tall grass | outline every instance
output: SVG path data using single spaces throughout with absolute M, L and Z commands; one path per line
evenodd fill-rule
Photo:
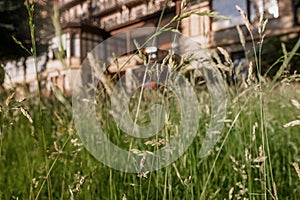
M 46 99 L 43 111 L 43 119 L 39 119 L 39 110 L 36 104 L 37 99 L 32 98 L 22 103 L 22 107 L 27 108 L 34 122 L 33 124 L 18 110 L 10 102 L 9 107 L 3 106 L 1 114 L 1 139 L 0 145 L 1 159 L 0 194 L 2 199 L 18 198 L 33 199 L 39 194 L 38 199 L 48 199 L 49 195 L 54 199 L 119 199 L 125 196 L 129 199 L 200 199 L 221 199 L 229 197 L 229 191 L 234 188 L 232 195 L 236 198 L 239 196 L 251 199 L 271 199 L 275 197 L 272 191 L 272 183 L 263 180 L 271 181 L 268 170 L 272 170 L 277 192 L 278 199 L 299 199 L 299 179 L 294 168 L 290 163 L 299 163 L 299 126 L 283 128 L 283 125 L 299 117 L 299 111 L 295 113 L 295 107 L 291 104 L 291 99 L 298 100 L 300 89 L 298 85 L 284 85 L 276 88 L 276 94 L 270 93 L 265 103 L 265 112 L 267 116 L 264 122 L 268 132 L 270 153 L 263 153 L 261 133 L 259 128 L 260 124 L 260 107 L 257 102 L 259 98 L 258 93 L 252 91 L 239 98 L 238 102 L 230 104 L 224 136 L 213 152 L 205 160 L 199 160 L 198 155 L 203 137 L 200 133 L 186 153 L 177 161 L 164 169 L 147 174 L 147 178 L 139 177 L 135 174 L 127 174 L 108 168 L 97 161 L 87 152 L 78 139 L 72 123 L 71 113 L 60 103 L 55 99 Z M 43 124 L 45 131 L 46 151 L 43 151 L 43 144 L 36 120 Z M 201 118 L 199 131 L 204 131 L 209 120 L 209 114 Z M 208 100 L 209 96 L 208 92 L 202 92 L 199 98 L 204 102 Z M 45 156 L 47 156 L 50 165 L 54 164 L 50 171 L 45 169 Z M 42 187 L 47 178 L 51 181 L 51 194 L 48 187 Z M 272 169 L 264 170 L 267 159 L 271 159 Z M 224 146 L 220 147 L 226 136 L 226 140 Z M 238 117 L 233 125 L 233 120 Z M 113 141 L 118 142 L 118 137 Z
M 199 123 L 199 132 L 189 149 L 177 161 L 163 169 L 143 174 L 132 174 L 110 169 L 99 162 L 85 149 L 77 135 L 74 126 L 69 102 L 62 99 L 62 94 L 55 90 L 56 97 L 40 98 L 41 96 L 24 99 L 8 91 L 1 93 L 0 122 L 0 199 L 179 199 L 300 199 L 299 169 L 300 157 L 299 153 L 300 141 L 299 133 L 300 129 L 298 125 L 292 126 L 289 122 L 299 119 L 300 113 L 299 98 L 300 94 L 299 77 L 295 76 L 285 77 L 278 73 L 276 77 L 276 83 L 261 76 L 257 81 L 253 73 L 249 74 L 247 88 L 242 85 L 228 86 L 228 108 L 222 137 L 210 155 L 203 159 L 199 159 L 199 153 L 210 119 L 210 95 L 203 85 L 195 87 L 201 107 L 201 115 Z M 131 99 L 136 102 L 141 97 L 148 102 L 155 96 L 154 100 L 168 105 L 168 114 L 174 122 L 165 127 L 163 131 L 166 137 L 177 129 L 170 125 L 176 126 L 178 114 L 172 103 L 168 102 L 173 97 L 168 93 L 155 93 L 143 89 L 141 93 L 137 92 Z M 116 144 L 124 149 L 128 149 L 130 138 L 121 133 L 110 116 L 98 116 L 109 133 L 110 139 Z M 157 149 L 165 141 L 154 136 L 153 140 L 137 140 L 132 143 L 136 148 L 143 147 L 149 150 Z M 283 63 L 282 72 L 296 50 L 297 45 Z M 144 124 L 148 120 L 147 116 L 139 115 L 137 121 Z M 260 49 L 257 53 L 257 61 L 254 67 L 260 67 L 260 53 Z M 140 110 L 147 110 L 147 104 L 140 103 Z M 178 17 L 174 21 L 182 19 L 193 13 Z M 249 58 L 248 67 L 251 73 L 251 62 Z M 32 5 L 28 3 L 27 7 L 32 9 Z M 245 40 L 240 33 L 241 41 Z M 34 22 L 29 24 L 33 28 Z

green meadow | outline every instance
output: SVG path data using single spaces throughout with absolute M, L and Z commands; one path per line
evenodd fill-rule
M 285 51 L 275 64 L 280 66 L 274 76 L 270 77 L 259 72 L 263 65 L 261 54 L 262 42 L 252 60 L 247 62 L 248 77 L 244 80 L 226 82 L 225 79 L 233 80 L 231 74 L 222 67 L 222 63 L 217 64 L 224 79 L 227 107 L 221 137 L 207 157 L 200 158 L 199 153 L 212 116 L 210 95 L 204 82 L 192 74 L 188 78 L 197 96 L 200 107 L 199 125 L 197 134 L 188 150 L 174 162 L 159 170 L 140 173 L 126 173 L 107 167 L 89 153 L 78 136 L 72 114 L 72 100 L 55 88 L 52 96 L 43 96 L 42 92 L 35 94 L 19 94 L 15 88 L 8 90 L 1 88 L 0 103 L 0 200 L 13 199 L 45 200 L 68 199 L 130 200 L 135 199 L 183 200 L 198 199 L 202 200 L 215 199 L 248 199 L 252 200 L 267 199 L 300 199 L 300 94 L 299 75 L 287 73 L 293 59 L 298 56 L 297 51 L 300 45 L 299 40 L 290 52 Z M 140 88 L 132 97 L 129 107 L 137 116 L 132 116 L 140 125 L 149 123 L 149 105 L 156 103 L 165 105 L 169 122 L 164 127 L 157 136 L 147 139 L 136 139 L 127 135 L 119 129 L 109 111 L 109 98 L 104 98 L 108 101 L 101 101 L 101 93 L 97 102 L 98 119 L 108 137 L 119 147 L 137 154 L 143 150 L 154 151 L 160 148 L 177 134 L 181 118 L 173 93 L 159 90 L 144 90 Z M 32 31 L 32 54 L 35 58 L 37 54 L 34 40 L 34 31 Z M 34 30 L 33 21 L 28 24 Z M 209 13 L 196 13 L 204 16 Z M 240 33 L 241 42 L 245 39 Z M 226 59 L 226 53 L 220 51 Z M 28 9 L 31 16 L 33 10 Z M 174 21 L 178 21 L 181 17 L 177 17 Z M 134 107 L 139 103 L 139 108 Z

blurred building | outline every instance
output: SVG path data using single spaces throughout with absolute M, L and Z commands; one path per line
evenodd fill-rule
M 247 42 L 247 45 L 251 45 L 251 39 L 246 29 L 244 21 L 236 7 L 237 4 L 246 12 L 247 16 L 253 27 L 254 38 L 258 39 L 259 35 L 257 30 L 259 25 L 259 19 L 262 12 L 269 21 L 266 30 L 266 37 L 276 36 L 280 36 L 282 40 L 298 36 L 300 29 L 300 0 L 185 0 L 75 0 L 55 0 L 60 12 L 60 20 L 62 28 L 62 37 L 52 37 L 49 43 L 49 50 L 43 58 L 39 58 L 39 65 L 38 69 L 42 79 L 48 88 L 51 82 L 66 92 L 71 91 L 75 75 L 86 56 L 96 45 L 108 38 L 122 32 L 135 29 L 141 27 L 164 25 L 168 23 L 172 18 L 178 14 L 183 14 L 193 10 L 198 11 L 215 11 L 222 15 L 229 17 L 231 20 L 218 19 L 205 16 L 193 15 L 181 21 L 178 27 L 181 33 L 197 41 L 207 48 L 214 48 L 221 46 L 227 50 L 235 63 L 242 62 L 246 58 L 235 26 L 240 25 Z M 23 70 L 19 67 L 14 67 L 12 63 L 6 69 L 11 78 L 6 80 L 6 85 L 17 83 L 26 83 L 30 89 L 35 87 L 30 84 L 34 84 L 34 77 L 29 78 L 32 72 L 30 71 L 32 64 L 29 60 L 21 62 L 26 62 L 27 69 Z M 129 42 L 118 46 L 129 50 L 132 44 L 132 37 L 138 41 L 143 39 L 144 35 L 140 34 L 131 35 L 129 31 L 127 35 Z M 172 46 L 171 38 L 165 35 L 160 38 L 163 42 L 156 48 L 162 50 L 169 50 Z M 62 49 L 65 53 L 63 61 L 58 59 L 55 53 Z M 165 8 L 162 20 L 160 21 L 161 11 Z M 187 5 L 186 9 L 182 10 L 180 9 L 183 4 Z M 175 28 L 178 24 L 170 24 Z

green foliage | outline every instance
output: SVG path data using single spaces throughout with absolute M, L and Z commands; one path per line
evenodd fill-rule
M 189 150 L 173 164 L 161 170 L 147 174 L 147 178 L 141 178 L 134 174 L 128 174 L 110 169 L 97 161 L 87 152 L 76 134 L 72 120 L 72 114 L 67 105 L 61 103 L 55 99 L 44 99 L 42 103 L 42 117 L 37 105 L 38 99 L 32 98 L 25 101 L 13 96 L 7 97 L 1 103 L 0 124 L 0 199 L 20 198 L 33 199 L 120 199 L 124 196 L 128 199 L 201 199 L 228 199 L 228 192 L 234 187 L 233 196 L 254 199 L 263 199 L 265 186 L 271 192 L 266 194 L 270 200 L 273 194 L 270 183 L 270 169 L 275 175 L 275 179 L 279 199 L 300 199 L 299 179 L 290 162 L 299 162 L 299 151 L 300 141 L 298 135 L 300 126 L 285 128 L 281 126 L 299 115 L 300 109 L 296 112 L 289 100 L 294 99 L 300 100 L 298 95 L 300 88 L 296 86 L 283 86 L 267 96 L 264 105 L 267 118 L 265 123 L 270 145 L 270 153 L 265 153 L 266 159 L 261 152 L 262 145 L 260 115 L 260 108 L 257 103 L 259 96 L 254 86 L 243 95 L 228 96 L 235 101 L 229 105 L 227 120 L 222 139 L 213 152 L 206 158 L 202 160 L 198 158 L 198 155 L 205 130 L 210 117 L 206 110 L 202 110 L 203 115 L 199 123 L 200 127 L 198 135 Z M 111 130 L 110 135 L 116 144 L 123 148 L 127 146 L 119 136 L 117 129 L 110 128 L 114 123 L 113 119 L 106 121 L 106 126 Z M 203 90 L 198 97 L 202 102 L 208 102 L 209 94 Z M 20 107 L 24 108 L 32 118 L 33 123 L 21 112 Z M 265 166 L 267 170 L 267 184 L 263 180 L 264 175 L 263 170 Z M 44 127 L 46 146 L 44 151 L 42 127 Z M 49 168 L 46 167 L 45 155 L 48 160 Z M 51 184 L 43 186 L 47 179 Z M 272 165 L 268 163 L 266 158 L 270 158 Z M 210 106 L 206 103 L 203 107 Z M 224 136 L 229 133 L 227 138 Z
M 274 77 L 281 66 L 285 58 L 284 55 L 285 52 L 290 52 L 300 37 L 296 37 L 288 40 L 284 42 L 284 46 L 282 46 L 282 44 L 281 37 L 271 37 L 265 41 L 262 53 L 262 65 L 263 67 L 261 73 L 270 77 Z M 286 71 L 291 74 L 294 74 L 295 72 L 299 74 L 300 72 L 300 59 L 299 55 L 300 51 L 299 48 L 295 56 L 294 55 L 292 59 L 288 65 Z
M 84 147 L 77 135 L 74 126 L 69 102 L 57 87 L 53 86 L 55 97 L 44 98 L 32 96 L 27 100 L 7 91 L 0 94 L 0 199 L 131 199 L 264 199 L 300 199 L 299 177 L 294 163 L 300 163 L 299 151 L 300 143 L 299 131 L 300 126 L 288 127 L 289 122 L 299 118 L 300 109 L 299 96 L 300 92 L 299 83 L 291 76 L 286 77 L 278 84 L 278 88 L 267 90 L 271 82 L 251 79 L 252 73 L 250 66 L 247 88 L 228 88 L 228 108 L 222 138 L 208 157 L 200 160 L 199 152 L 211 118 L 209 99 L 210 95 L 203 87 L 195 88 L 201 107 L 201 119 L 199 123 L 199 132 L 187 152 L 171 165 L 163 169 L 143 174 L 128 174 L 111 169 L 98 162 Z M 112 117 L 97 116 L 102 120 L 110 138 L 120 148 L 127 149 L 129 139 L 121 133 Z M 176 101 L 168 111 L 168 115 L 176 121 L 180 119 L 175 108 Z M 162 97 L 155 98 L 151 91 L 146 91 L 143 95 L 150 97 L 157 103 L 161 103 Z M 34 24 L 31 17 L 30 22 L 32 45 L 35 43 Z M 155 137 L 152 141 L 143 141 L 142 145 L 150 144 L 160 144 L 168 140 L 155 141 Z M 281 62 L 287 61 L 289 53 L 283 49 L 283 53 L 276 58 L 283 56 Z M 175 131 L 166 125 L 163 130 L 171 134 Z M 147 101 L 146 104 L 141 103 L 141 112 L 147 111 Z M 28 15 L 32 14 L 31 6 L 27 0 Z M 196 81 L 192 75 L 188 77 L 192 83 Z M 147 118 L 142 118 L 140 123 L 147 122 Z M 137 104 L 133 97 L 132 107 Z M 202 15 L 209 13 L 188 13 Z M 264 66 L 264 60 L 257 65 Z M 31 52 L 35 57 L 36 49 Z M 140 145 L 140 141 L 134 143 L 134 145 Z M 27 47 L 20 40 L 20 45 Z M 104 102 L 97 102 L 105 107 Z M 0 1 L 1 6 L 5 0 Z M 154 148 L 149 146 L 149 151 Z
M 16 0 L 0 0 L 0 33 L 1 43 L 0 56 L 0 60 L 16 59 L 23 56 L 29 56 L 28 52 L 23 48 L 25 48 L 30 50 L 31 44 L 31 38 L 28 23 L 29 18 L 24 1 Z M 38 44 L 38 51 L 41 52 L 47 50 L 47 38 L 53 31 L 53 27 L 51 24 L 50 14 L 52 6 L 52 1 L 47 1 L 46 5 L 35 4 L 34 18 L 36 22 L 35 24 L 36 40 Z M 47 17 L 42 16 L 42 12 L 49 13 Z M 18 40 L 18 44 L 14 41 Z M 22 44 L 22 48 L 20 48 L 20 44 Z

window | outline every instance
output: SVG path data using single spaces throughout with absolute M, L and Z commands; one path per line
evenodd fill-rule
M 279 16 L 278 0 L 222 0 L 214 0 L 212 4 L 212 6 L 213 10 L 217 12 L 221 15 L 223 15 L 230 18 L 232 20 L 215 19 L 213 25 L 213 29 L 216 30 L 224 28 L 232 27 L 239 24 L 243 24 L 244 23 L 242 18 L 240 14 L 236 9 L 236 4 L 240 7 L 247 13 L 249 20 L 253 22 L 254 21 L 258 20 L 261 14 L 264 13 L 265 17 L 268 18 L 278 18 Z
M 235 80 L 235 81 L 239 80 L 246 81 L 246 80 L 248 76 L 248 69 L 246 64 L 246 60 L 244 51 L 238 51 L 240 52 L 235 52 L 231 53 L 231 58 L 233 62 L 234 65 L 233 74 L 234 72 L 233 77 Z
M 71 41 L 71 56 L 80 57 L 80 39 L 79 34 L 74 34 L 76 33 L 72 34 Z
M 232 20 L 215 19 L 213 25 L 213 29 L 219 29 L 226 28 L 240 24 L 244 23 L 243 22 L 243 20 L 239 13 L 236 9 L 236 5 L 239 5 L 243 10 L 247 11 L 247 0 L 225 0 L 227 1 L 221 0 L 214 0 L 212 6 L 214 11 L 218 12 L 221 15 L 223 15 L 230 18 Z
M 243 51 L 238 51 L 240 52 L 235 52 L 231 53 L 231 58 L 234 65 L 235 71 L 238 68 L 245 68 L 246 64 L 245 52 Z
M 268 18 L 278 18 L 279 16 L 278 0 L 250 0 L 250 4 L 251 4 L 254 10 L 253 14 L 257 16 L 261 15 L 261 13 L 264 13 L 265 17 Z
M 293 9 L 294 19 L 294 25 L 299 25 L 300 19 L 300 0 L 292 0 Z

